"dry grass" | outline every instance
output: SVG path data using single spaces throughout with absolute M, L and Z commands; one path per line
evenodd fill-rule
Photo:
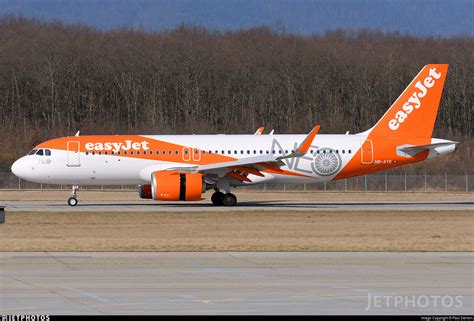
M 83 212 L 8 212 L 7 223 L 0 225 L 0 251 L 474 251 L 474 217 L 472 211 L 373 211 L 369 212 L 357 211 L 344 212 L 254 211 L 225 211 L 221 212 L 201 212 L 145 213 L 141 212 L 119 213 L 103 212 L 99 213 Z

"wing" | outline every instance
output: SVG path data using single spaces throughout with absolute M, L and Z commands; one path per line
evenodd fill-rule
M 227 175 L 239 181 L 252 182 L 247 176 L 250 174 L 263 177 L 262 170 L 270 170 L 278 172 L 283 172 L 280 168 L 286 164 L 282 160 L 287 158 L 300 157 L 306 154 L 319 130 L 320 126 L 316 125 L 297 148 L 294 152 L 283 156 L 267 155 L 258 156 L 243 158 L 234 161 L 222 162 L 204 165 L 185 167 L 176 167 L 166 169 L 171 170 L 191 172 L 197 172 L 216 177 L 221 178 Z
M 256 136 L 261 135 L 263 133 L 264 129 L 264 127 L 262 127 L 258 128 L 258 130 L 253 134 Z

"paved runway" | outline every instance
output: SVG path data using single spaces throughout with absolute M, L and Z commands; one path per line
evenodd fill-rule
M 474 283 L 473 267 L 474 253 L 321 253 L 317 252 L 307 253 L 254 252 L 244 253 L 91 253 L 87 252 L 61 253 L 11 253 L 0 253 L 0 314 L 231 314 L 235 313 L 244 314 L 368 314 L 474 314 L 473 293 Z
M 230 209 L 235 210 L 269 210 L 273 211 L 280 210 L 317 210 L 332 210 L 336 211 L 347 210 L 431 210 L 474 210 L 474 202 L 471 198 L 466 200 L 448 201 L 336 201 L 332 202 L 324 201 L 274 201 L 247 201 L 239 202 L 238 206 L 230 208 L 226 207 L 215 207 L 209 201 L 197 202 L 159 202 L 146 200 L 132 201 L 83 201 L 79 200 L 79 204 L 75 207 L 71 207 L 67 205 L 66 201 L 1 201 L 0 205 L 5 206 L 7 211 L 89 211 L 97 212 L 102 211 L 158 211 L 162 212 L 185 211 L 217 211 Z

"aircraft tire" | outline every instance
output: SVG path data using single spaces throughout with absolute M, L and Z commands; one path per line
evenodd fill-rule
M 75 206 L 79 203 L 78 202 L 77 198 L 73 197 L 70 197 L 68 200 L 68 205 L 71 206 Z
M 216 206 L 220 206 L 224 205 L 223 202 L 223 200 L 225 196 L 225 194 L 221 192 L 214 192 L 211 198 L 212 203 Z
M 235 195 L 231 193 L 228 193 L 224 195 L 223 201 L 223 205 L 226 206 L 235 206 L 237 203 L 237 199 Z

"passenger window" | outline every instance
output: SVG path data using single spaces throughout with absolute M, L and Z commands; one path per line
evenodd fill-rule
M 108 155 L 108 152 L 106 151 L 103 153 L 106 155 Z
M 130 151 L 130 155 L 133 155 L 135 153 L 132 151 Z
M 348 153 L 351 154 L 351 150 L 348 150 Z
M 44 149 L 40 149 L 36 152 L 36 156 L 37 155 L 43 156 L 44 155 L 43 150 Z
M 178 149 L 177 151 L 176 149 L 175 154 L 178 155 L 179 153 Z
M 85 155 L 89 155 L 89 151 L 88 153 L 86 150 Z
M 124 155 L 127 155 L 127 151 L 124 151 Z M 100 151 L 99 154 L 100 156 Z
M 345 150 L 342 150 L 342 154 L 345 154 Z
M 143 154 L 146 155 L 148 153 L 145 151 L 143 151 Z
M 244 154 L 244 152 L 245 151 L 241 150 L 241 154 Z
M 45 156 L 51 156 L 51 151 L 49 149 L 45 149 Z

